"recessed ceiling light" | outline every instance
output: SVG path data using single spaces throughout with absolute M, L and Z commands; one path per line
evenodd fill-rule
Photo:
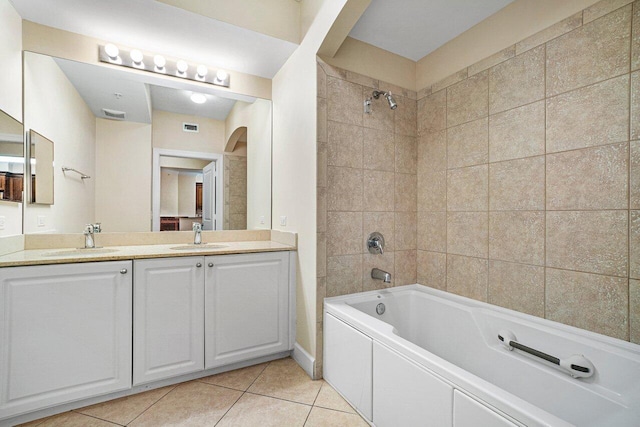
M 205 103 L 207 100 L 206 96 L 204 94 L 198 93 L 193 93 L 190 98 L 194 103 L 201 104 Z

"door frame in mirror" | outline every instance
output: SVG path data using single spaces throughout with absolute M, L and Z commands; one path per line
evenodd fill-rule
M 216 162 L 216 199 L 215 203 L 216 207 L 215 217 L 216 230 L 222 230 L 223 220 L 223 194 L 224 188 L 222 175 L 224 170 L 223 162 L 224 158 L 223 154 L 198 152 L 157 148 L 153 148 L 152 185 L 152 231 L 160 231 L 160 205 L 161 195 L 160 182 L 161 176 L 160 157 L 165 156 L 206 160 Z

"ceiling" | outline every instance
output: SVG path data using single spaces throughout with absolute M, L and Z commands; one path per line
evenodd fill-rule
M 372 0 L 370 5 L 349 34 L 351 37 L 415 61 L 419 60 L 428 54 L 509 4 L 515 0 L 404 0 L 400 1 Z

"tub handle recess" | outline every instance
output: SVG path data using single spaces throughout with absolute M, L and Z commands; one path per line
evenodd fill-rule
M 510 351 L 516 349 L 532 355 L 557 365 L 565 372 L 574 378 L 587 378 L 593 375 L 595 368 L 593 364 L 582 355 L 574 354 L 565 359 L 561 359 L 543 352 L 524 345 L 518 342 L 512 331 L 502 330 L 498 334 L 498 338 L 506 349 Z

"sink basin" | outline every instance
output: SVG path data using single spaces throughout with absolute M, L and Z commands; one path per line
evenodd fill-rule
M 69 249 L 52 252 L 46 253 L 42 255 L 49 257 L 62 256 L 90 255 L 95 255 L 119 252 L 115 249 L 101 248 L 78 248 L 76 249 Z
M 199 245 L 191 244 L 186 244 L 178 246 L 172 247 L 171 246 L 170 250 L 183 250 L 187 251 L 194 250 L 204 250 L 219 249 L 228 247 L 230 245 L 218 244 L 197 244 Z

